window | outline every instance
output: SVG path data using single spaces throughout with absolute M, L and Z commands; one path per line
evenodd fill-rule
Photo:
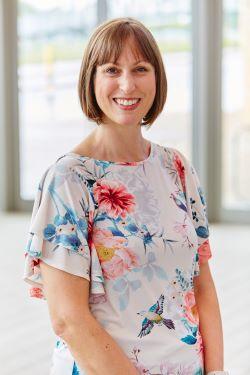
M 82 139 L 91 126 L 83 116 L 77 96 L 77 81 L 82 57 L 87 38 L 96 24 L 96 0 L 45 0 L 38 2 L 31 0 L 19 0 L 18 5 L 18 91 L 19 113 L 20 149 L 20 194 L 22 199 L 27 200 L 33 199 L 41 175 L 46 168 L 55 161 L 57 157 L 68 151 Z
M 250 27 L 250 3 L 246 0 L 224 0 L 223 30 L 222 91 L 222 111 L 223 115 L 222 142 L 223 152 L 222 169 L 223 173 L 222 180 L 222 206 L 227 209 L 249 210 L 250 206 L 249 186 L 250 186 L 249 164 L 250 156 L 250 47 L 249 43 Z

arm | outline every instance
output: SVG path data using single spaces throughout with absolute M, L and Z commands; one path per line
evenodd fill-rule
M 40 265 L 42 276 L 44 283 L 44 290 L 48 304 L 49 312 L 54 332 L 66 342 L 72 355 L 82 370 L 88 375 L 136 375 L 138 372 L 122 350 L 108 333 L 103 329 L 90 312 L 88 303 L 89 291 L 89 281 L 81 277 L 76 276 L 52 267 L 41 261 Z
M 206 373 L 213 370 L 222 371 L 224 366 L 223 349 L 223 336 L 221 316 L 216 291 L 210 270 L 208 262 L 200 263 L 200 275 L 194 278 L 194 288 L 195 296 L 199 317 L 199 325 L 204 347 L 204 361 Z

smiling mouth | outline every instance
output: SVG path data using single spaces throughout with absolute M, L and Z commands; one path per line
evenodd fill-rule
M 127 99 L 113 98 L 114 101 L 119 107 L 120 108 L 127 110 L 136 109 L 139 104 L 139 103 L 141 100 L 141 98 L 129 99 Z

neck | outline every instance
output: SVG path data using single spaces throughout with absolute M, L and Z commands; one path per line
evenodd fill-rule
M 130 162 L 143 160 L 147 158 L 149 154 L 149 150 L 150 146 L 148 141 L 143 138 L 140 125 L 131 127 L 124 126 L 120 127 L 109 126 L 106 124 L 101 124 L 93 133 L 93 147 L 98 150 L 98 154 L 103 155 L 102 158 L 104 160 L 121 161 Z

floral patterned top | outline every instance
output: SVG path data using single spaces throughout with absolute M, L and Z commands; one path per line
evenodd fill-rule
M 208 226 L 205 200 L 195 170 L 187 160 L 179 151 L 151 142 L 150 154 L 147 159 L 137 162 L 114 162 L 99 160 L 69 152 L 59 158 L 44 174 L 40 182 L 34 205 L 25 257 L 24 280 L 31 284 L 30 296 L 45 299 L 39 264 L 40 259 L 52 266 L 90 281 L 89 307 L 94 317 L 121 347 L 137 369 L 139 374 L 192 375 L 204 375 L 202 339 L 199 329 L 199 319 L 195 302 L 193 278 L 199 274 L 199 266 L 201 262 L 206 262 L 211 256 L 208 238 Z M 84 369 L 80 369 L 63 340 L 57 337 L 54 349 L 52 375 L 84 375 Z

